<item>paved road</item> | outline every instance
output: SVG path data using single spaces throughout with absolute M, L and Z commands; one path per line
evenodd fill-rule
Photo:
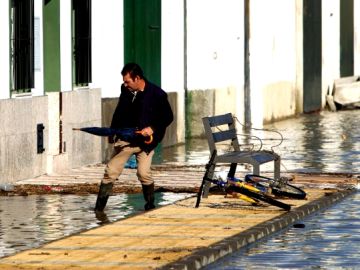
M 77 168 L 63 174 L 43 175 L 30 179 L 23 180 L 16 182 L 17 192 L 42 193 L 59 193 L 63 192 L 68 193 L 80 193 L 78 192 L 96 193 L 104 171 L 105 164 L 96 164 Z M 192 165 L 194 166 L 186 166 L 158 165 L 153 167 L 152 173 L 155 180 L 156 189 L 163 191 L 184 192 L 196 192 L 200 185 L 205 171 L 204 166 Z M 326 187 L 343 186 L 341 185 L 353 184 L 360 180 L 359 174 L 339 174 L 291 173 L 293 174 L 285 174 L 294 178 L 294 183 L 304 187 L 319 186 Z M 141 186 L 136 177 L 136 170 L 132 169 L 124 169 L 123 173 L 115 184 L 114 189 L 114 193 L 121 192 L 135 193 L 141 191 Z M 240 176 L 246 174 L 246 172 L 237 172 Z M 265 174 L 271 177 L 271 173 Z
M 73 193 L 83 192 L 96 193 L 104 172 L 105 164 L 98 164 L 81 167 L 62 174 L 44 175 L 30 179 L 22 180 L 16 182 L 17 192 L 40 193 L 56 193 L 60 192 Z M 159 165 L 154 167 L 152 171 L 156 188 L 164 191 L 185 192 L 196 192 L 201 183 L 204 172 L 204 166 L 163 166 Z M 115 193 L 122 192 L 135 193 L 141 191 L 141 186 L 136 176 L 136 170 L 132 169 L 125 169 L 113 189 Z
M 44 175 L 34 178 L 16 182 L 16 193 L 21 193 L 26 192 L 29 194 L 35 193 L 39 194 L 44 193 L 97 193 L 99 184 L 103 175 L 105 164 L 97 164 L 78 168 L 62 174 Z M 196 192 L 201 184 L 204 172 L 204 166 L 196 165 L 181 166 L 169 165 L 158 165 L 153 167 L 152 173 L 155 180 L 156 189 L 163 191 L 184 192 Z M 295 178 L 294 183 L 304 187 L 319 186 L 326 187 L 330 187 L 346 185 L 360 180 L 358 175 L 354 174 L 320 174 L 293 173 L 289 174 L 281 174 Z M 136 171 L 133 169 L 125 169 L 113 189 L 115 193 L 127 192 L 128 193 L 136 193 L 141 191 L 141 186 L 136 177 Z M 237 172 L 242 176 L 246 172 Z M 266 174 L 271 177 L 270 173 Z

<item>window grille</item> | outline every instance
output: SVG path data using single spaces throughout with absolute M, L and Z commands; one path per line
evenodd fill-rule
M 92 80 L 92 68 L 91 61 L 92 63 L 91 51 L 92 53 L 91 46 L 91 0 L 73 0 L 73 37 L 74 71 L 74 79 L 75 85 L 80 86 L 87 86 Z
M 10 21 L 11 19 L 10 28 L 10 46 L 11 50 L 10 52 L 11 86 L 11 92 L 18 93 L 31 92 L 31 88 L 34 88 L 34 0 L 11 0 Z

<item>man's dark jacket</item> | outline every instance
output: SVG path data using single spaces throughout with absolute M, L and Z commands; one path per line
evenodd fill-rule
M 173 113 L 167 98 L 166 92 L 159 87 L 146 80 L 145 83 L 145 87 L 144 91 L 138 91 L 135 95 L 123 85 L 121 87 L 121 92 L 118 103 L 112 118 L 111 128 L 136 128 L 140 130 L 149 126 L 154 130 L 153 141 L 151 144 L 145 144 L 143 139 L 137 140 L 136 144 L 143 150 L 148 153 L 155 148 L 164 137 L 167 126 L 169 126 L 173 120 Z

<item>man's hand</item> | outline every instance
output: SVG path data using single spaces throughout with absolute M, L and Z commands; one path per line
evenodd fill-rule
M 145 137 L 149 137 L 150 136 L 154 134 L 152 133 L 154 133 L 152 128 L 151 127 L 148 127 L 144 128 L 140 131 L 141 135 Z

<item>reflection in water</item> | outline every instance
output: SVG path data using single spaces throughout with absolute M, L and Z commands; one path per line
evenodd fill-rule
M 164 148 L 159 150 L 155 153 L 153 163 L 156 164 L 168 164 L 193 165 L 206 164 L 209 154 L 208 145 L 206 140 L 202 139 L 193 139 L 189 140 L 185 144 L 169 147 Z
M 360 192 L 338 204 L 321 213 L 318 213 L 303 220 L 305 228 L 291 228 L 281 232 L 267 240 L 262 241 L 229 256 L 203 269 L 211 270 L 214 269 L 234 270 L 239 269 L 360 269 L 360 249 L 359 245 L 360 237 L 360 219 L 359 215 L 360 207 Z
M 142 194 L 121 194 L 112 197 L 109 201 L 106 210 L 106 215 L 95 215 L 93 209 L 96 195 L 85 196 L 71 195 L 62 196 L 56 195 L 17 197 L 0 197 L 0 257 L 12 254 L 21 250 L 32 248 L 53 240 L 123 218 L 144 210 Z M 324 112 L 299 117 L 278 122 L 264 127 L 268 129 L 276 129 L 282 133 L 284 140 L 280 146 L 274 149 L 282 158 L 282 172 L 291 171 L 316 172 L 337 172 L 360 173 L 360 122 L 357 109 L 352 111 Z M 293 246 L 302 247 L 296 243 L 300 238 L 304 240 L 308 239 L 312 243 L 305 247 L 308 251 L 309 256 L 305 259 L 308 263 L 312 260 L 311 251 L 324 247 L 324 254 L 333 252 L 341 242 L 337 242 L 339 237 L 343 239 L 350 238 L 360 241 L 360 227 L 356 212 L 360 210 L 356 205 L 348 208 L 355 211 L 342 211 L 348 213 L 353 212 L 353 222 L 345 227 L 343 234 L 336 235 L 337 229 L 341 226 L 335 221 L 334 226 L 325 230 L 336 232 L 329 238 L 337 241 L 326 241 L 319 239 L 324 229 L 316 227 L 317 223 L 311 227 L 311 232 L 305 235 L 292 231 L 296 236 L 296 240 L 290 240 L 281 237 L 274 241 L 279 243 L 276 248 L 264 249 L 273 251 L 265 261 L 281 256 L 282 260 L 287 257 L 283 255 L 289 247 L 288 243 L 293 243 Z M 206 164 L 209 157 L 208 143 L 202 139 L 194 139 L 181 146 L 164 148 L 158 151 L 154 159 L 154 163 L 190 165 Z M 263 149 L 270 150 L 272 145 L 278 144 L 279 136 L 272 132 L 254 131 L 254 135 L 263 138 Z M 184 194 L 158 193 L 156 202 L 160 205 L 171 203 L 190 195 Z M 265 164 L 261 167 L 261 171 L 273 171 L 273 165 Z M 310 240 L 316 238 L 320 245 Z M 357 254 L 351 253 L 351 256 L 358 258 Z M 244 166 L 243 170 L 252 170 Z M 352 223 L 355 227 L 355 231 L 352 230 Z M 339 219 L 347 218 L 340 215 Z M 329 217 L 334 214 L 330 212 Z M 347 255 L 344 251 L 342 255 Z
M 96 195 L 83 196 L 73 195 L 45 195 L 21 197 L 19 196 L 10 197 L 0 196 L 0 257 L 6 256 L 19 251 L 39 246 L 47 242 L 107 223 L 115 221 L 143 211 L 143 206 L 144 202 L 141 194 L 120 194 L 111 197 L 106 208 L 106 214 L 100 215 L 96 215 L 93 210 Z M 166 192 L 164 193 L 156 193 L 156 202 L 158 206 L 170 204 L 176 201 L 190 196 L 190 194 L 175 194 Z
M 278 151 L 282 157 L 283 163 L 289 170 L 293 171 L 316 172 L 337 172 L 358 173 L 360 163 L 359 146 L 358 142 L 360 131 L 359 119 L 358 117 L 359 111 L 354 110 L 350 111 L 341 111 L 334 113 L 325 111 L 319 114 L 306 115 L 295 119 L 291 119 L 271 125 L 281 131 L 286 139 L 280 147 Z
M 298 117 L 285 120 L 264 126 L 265 129 L 279 131 L 282 135 L 284 140 L 280 146 L 273 148 L 281 156 L 282 162 L 282 172 L 330 172 L 360 173 L 360 123 L 359 110 L 349 110 L 347 111 L 330 112 L 326 111 L 315 114 L 302 115 Z M 208 145 L 205 139 L 194 139 L 181 146 L 164 148 L 157 156 L 162 158 L 155 159 L 155 163 L 168 163 L 193 165 L 204 164 L 208 161 L 209 155 Z M 280 136 L 273 132 L 252 130 L 250 134 L 261 138 L 263 143 L 262 149 L 269 150 L 279 143 Z M 273 164 L 269 163 L 261 165 L 261 171 L 273 171 Z M 255 144 L 255 149 L 258 149 L 260 145 L 258 140 L 253 139 L 252 143 Z M 240 170 L 251 171 L 250 167 L 239 167 Z M 239 140 L 246 137 L 239 136 Z M 247 140 L 242 143 L 250 143 Z M 241 129 L 238 127 L 239 134 Z
M 307 119 L 306 123 L 303 127 L 304 133 L 302 144 L 303 149 L 312 149 L 312 151 L 308 151 L 307 160 L 316 160 L 320 159 L 323 155 L 323 150 L 326 143 L 322 140 L 324 139 L 325 126 L 323 123 L 323 117 L 322 115 L 314 117 L 316 115 L 310 115 Z M 319 162 L 317 167 L 321 172 L 326 168 L 325 163 Z

